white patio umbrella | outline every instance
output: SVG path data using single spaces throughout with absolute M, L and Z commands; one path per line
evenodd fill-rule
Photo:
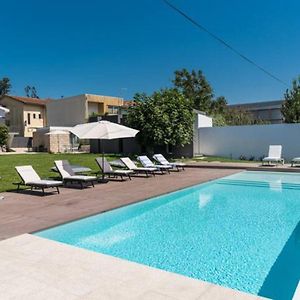
M 88 139 L 107 140 L 135 137 L 139 131 L 119 124 L 103 120 L 104 121 L 93 122 L 91 123 L 79 124 L 69 130 L 80 139 Z M 104 148 L 102 144 L 102 171 L 104 168 Z M 102 174 L 102 180 L 104 183 L 104 174 Z

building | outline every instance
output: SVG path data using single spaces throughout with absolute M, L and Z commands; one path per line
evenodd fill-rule
M 276 124 L 283 123 L 284 118 L 281 112 L 281 108 L 284 101 L 285 100 L 278 100 L 274 101 L 270 101 L 260 102 L 248 103 L 240 104 L 228 105 L 229 108 L 237 108 L 242 109 L 248 112 L 253 116 L 255 120 L 260 120 L 265 121 L 272 124 Z
M 46 106 L 47 100 L 32 98 L 15 96 L 5 95 L 0 98 L 0 105 L 10 110 L 9 111 L 6 116 L 6 122 L 9 127 L 10 132 L 14 132 L 21 137 L 25 137 L 29 138 L 33 136 L 33 132 L 38 128 L 43 128 L 46 124 Z
M 78 139 L 73 135 L 70 132 L 71 127 L 56 127 L 50 126 L 52 127 L 46 127 L 37 129 L 33 134 L 33 138 L 32 147 L 33 151 L 37 152 L 41 152 L 60 153 L 69 152 L 73 151 L 73 147 L 74 147 Z M 76 148 L 78 149 L 79 144 Z
M 74 96 L 60 99 L 56 100 L 49 100 L 47 103 L 47 114 L 48 126 L 73 126 L 87 122 L 90 116 L 102 115 L 111 114 L 118 114 L 119 110 L 123 105 L 124 101 L 123 98 L 116 97 L 95 95 L 89 94 L 81 94 L 83 95 Z

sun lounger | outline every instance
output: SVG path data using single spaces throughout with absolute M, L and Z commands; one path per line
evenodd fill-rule
M 156 168 L 162 172 L 162 173 L 166 172 L 170 173 L 170 169 L 173 167 L 169 165 L 161 165 L 163 164 L 158 165 L 154 164 L 147 156 L 138 156 L 138 158 L 137 158 L 141 163 L 144 167 L 152 167 Z
M 68 161 L 58 160 L 54 162 L 56 167 L 62 178 L 64 183 L 70 182 L 71 183 L 79 183 L 82 189 L 84 185 L 91 184 L 94 188 L 94 181 L 97 181 L 97 178 L 95 176 L 77 175 L 75 174 Z
M 150 174 L 154 176 L 155 175 L 155 171 L 157 171 L 157 168 L 153 167 L 139 167 L 128 157 L 122 157 L 124 158 L 120 158 L 120 159 L 125 166 L 130 170 L 134 171 L 136 173 L 142 173 L 149 177 L 149 173 Z
M 291 163 L 291 167 L 298 166 L 300 165 L 300 157 L 296 157 L 292 159 Z
M 152 156 L 156 161 L 162 165 L 168 165 L 172 167 L 173 168 L 177 169 L 178 172 L 181 168 L 183 171 L 186 165 L 185 163 L 177 162 L 170 162 L 161 154 L 156 154 Z
M 282 152 L 282 146 L 280 145 L 270 145 L 269 148 L 269 152 L 267 157 L 263 158 L 262 163 L 262 165 L 273 165 L 279 163 L 284 164 L 284 160 L 281 156 Z
M 131 181 L 131 177 L 130 175 L 135 172 L 128 170 L 123 170 L 117 169 L 119 170 L 114 170 L 106 159 L 106 158 L 99 157 L 95 159 L 97 164 L 104 175 L 108 175 L 109 178 L 111 176 L 116 177 L 120 176 L 122 181 L 124 176 L 125 176 L 129 178 Z
M 20 186 L 27 186 L 31 187 L 31 191 L 33 188 L 42 190 L 43 195 L 45 195 L 45 189 L 48 188 L 56 188 L 57 193 L 59 193 L 59 188 L 63 183 L 64 182 L 60 181 L 41 179 L 40 177 L 36 172 L 31 165 L 26 165 L 28 166 L 16 166 L 15 168 L 17 172 L 21 179 L 21 183 L 17 183 L 17 189 L 20 190 Z

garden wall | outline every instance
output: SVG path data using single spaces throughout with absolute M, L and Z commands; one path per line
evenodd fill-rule
M 283 152 L 282 156 L 287 160 L 290 160 L 294 157 L 300 157 L 300 124 L 275 124 L 271 125 L 232 126 L 205 128 L 198 128 L 199 154 L 236 158 L 240 158 L 241 155 L 246 157 L 248 159 L 253 156 L 257 159 L 268 155 L 268 145 L 275 144 L 273 145 L 279 144 L 283 146 Z

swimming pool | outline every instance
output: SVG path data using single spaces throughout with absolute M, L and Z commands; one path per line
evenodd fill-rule
M 252 172 L 247 171 L 157 197 L 135 204 L 45 230 L 34 234 L 39 236 L 98 252 L 107 254 L 154 267 L 262 296 L 278 299 L 291 299 L 299 280 L 300 270 L 300 173 Z

